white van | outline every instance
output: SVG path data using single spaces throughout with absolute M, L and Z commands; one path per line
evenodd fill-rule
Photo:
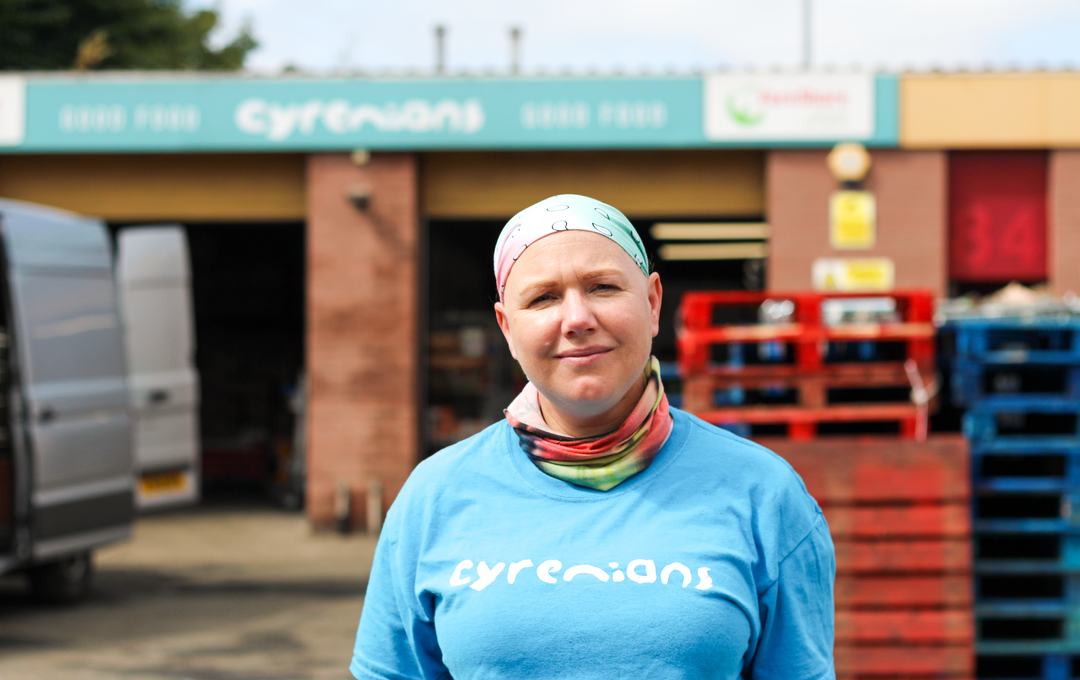
M 190 266 L 186 236 L 182 226 L 127 227 L 118 233 L 116 275 L 120 308 L 123 321 L 133 422 L 134 457 L 137 482 L 136 504 L 141 511 L 197 503 L 199 496 L 198 379 L 194 364 L 194 332 Z
M 90 582 L 92 549 L 130 537 L 134 512 L 135 484 L 124 350 L 108 232 L 102 222 L 52 209 L 0 199 L 0 377 L 0 572 L 27 569 L 33 589 L 46 600 L 71 600 L 83 595 Z

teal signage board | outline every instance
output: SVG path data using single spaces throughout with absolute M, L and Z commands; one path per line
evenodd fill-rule
M 820 146 L 845 139 L 808 137 L 754 139 L 753 134 L 706 136 L 706 119 L 733 107 L 708 110 L 703 77 L 352 79 L 150 76 L 109 75 L 79 77 L 4 77 L 0 87 L 0 119 L 13 108 L 3 102 L 23 97 L 21 121 L 0 121 L 0 153 L 64 152 L 261 151 L 501 149 L 670 148 Z M 872 128 L 856 137 L 872 146 L 894 146 L 897 140 L 895 76 L 869 76 L 874 94 Z M 765 91 L 766 104 L 773 107 L 819 105 L 816 100 Z M 736 94 L 755 106 L 745 90 Z

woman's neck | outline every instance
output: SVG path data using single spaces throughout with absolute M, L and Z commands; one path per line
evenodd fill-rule
M 558 407 L 538 391 L 538 402 L 544 421 L 552 432 L 575 438 L 593 437 L 610 433 L 618 429 L 628 418 L 640 400 L 646 388 L 646 381 L 642 379 L 634 382 L 631 388 L 616 405 L 601 414 L 590 416 L 582 416 L 572 413 L 572 409 Z

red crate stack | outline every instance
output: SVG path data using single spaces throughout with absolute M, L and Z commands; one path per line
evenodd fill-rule
M 967 680 L 975 676 L 970 475 L 967 442 L 961 435 L 927 435 L 927 419 L 936 371 L 932 291 L 904 290 L 880 294 L 721 291 L 686 293 L 681 301 L 678 346 L 683 408 L 708 421 L 745 432 L 792 463 L 824 511 L 837 549 L 835 664 L 839 680 Z M 860 424 L 892 422 L 896 435 L 821 436 L 819 425 L 845 422 L 846 431 L 859 431 Z M 780 318 L 768 317 L 767 310 L 780 301 L 784 306 Z M 861 343 L 866 352 L 852 352 L 850 343 Z M 760 436 L 766 430 L 787 436 Z M 717 321 L 732 318 L 746 323 Z
M 903 678 L 929 680 L 974 678 L 974 635 L 970 489 L 967 442 L 961 435 L 936 435 L 922 442 L 891 437 L 824 437 L 809 442 L 767 437 L 759 441 L 790 462 L 824 510 L 836 548 L 837 574 L 835 585 L 836 627 L 835 657 L 838 680 L 876 680 Z
M 880 403 L 831 403 L 829 390 L 849 388 L 886 388 L 912 386 L 913 377 L 927 385 L 933 380 L 935 368 L 935 329 L 932 322 L 933 294 L 930 290 L 893 291 L 873 297 L 892 298 L 898 319 L 889 321 L 825 323 L 822 313 L 824 301 L 869 297 L 865 294 L 804 292 L 698 291 L 683 294 L 677 343 L 679 368 L 683 383 L 683 404 L 685 409 L 714 424 L 785 425 L 788 437 L 805 440 L 815 437 L 820 423 L 897 422 L 904 437 L 917 437 L 925 432 L 925 409 L 909 400 Z M 711 360 L 712 348 L 718 345 L 751 346 L 769 342 L 791 348 L 790 361 L 732 365 Z M 769 300 L 791 301 L 794 309 L 790 320 L 782 323 L 718 324 L 713 319 L 718 308 L 754 308 Z M 897 361 L 826 361 L 830 345 L 853 343 L 903 343 L 903 357 Z M 714 396 L 724 389 L 793 389 L 798 396 L 791 404 L 718 405 Z

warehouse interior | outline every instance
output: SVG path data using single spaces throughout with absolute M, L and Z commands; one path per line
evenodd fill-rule
M 196 364 L 201 380 L 201 421 L 203 488 L 246 486 L 259 489 L 286 484 L 294 447 L 296 415 L 292 405 L 301 386 L 304 361 L 305 237 L 303 222 L 277 222 L 269 223 L 189 223 L 185 225 L 190 245 L 196 334 Z

